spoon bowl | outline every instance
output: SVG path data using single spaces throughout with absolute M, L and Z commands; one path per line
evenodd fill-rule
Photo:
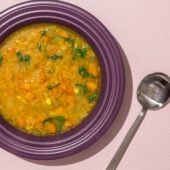
M 163 107 L 169 102 L 170 90 L 170 79 L 166 74 L 160 73 L 154 73 L 145 77 L 141 82 L 138 88 L 137 92 L 137 96 L 138 100 L 145 109 L 154 110 L 155 110 L 159 109 Z

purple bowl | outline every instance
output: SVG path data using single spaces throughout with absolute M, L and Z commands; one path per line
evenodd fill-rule
M 2 42 L 7 36 L 21 27 L 31 24 L 45 22 L 50 22 L 60 24 L 70 28 L 76 31 L 84 37 L 93 47 L 98 57 L 102 72 L 102 82 L 100 96 L 95 108 L 93 110 L 89 117 L 84 120 L 79 126 L 68 132 L 57 136 L 47 137 L 38 137 L 20 132 L 7 123 L 1 116 L 0 119 L 0 147 L 18 156 L 31 159 L 48 160 L 56 159 L 68 156 L 79 152 L 96 142 L 108 129 L 114 121 L 119 110 L 124 96 L 125 78 L 124 66 L 121 53 L 118 45 L 116 41 L 102 23 L 86 11 L 78 7 L 68 3 L 50 0 L 49 1 L 41 0 L 35 0 L 18 4 L 0 13 L 0 42 Z

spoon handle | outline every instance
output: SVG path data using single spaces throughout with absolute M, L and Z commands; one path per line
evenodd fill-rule
M 118 149 L 115 155 L 114 156 L 106 169 L 107 170 L 116 170 L 117 167 L 122 158 L 130 143 L 138 129 L 144 118 L 146 114 L 147 110 L 143 108 L 141 112 L 139 114 L 132 126 L 125 137 L 122 143 Z

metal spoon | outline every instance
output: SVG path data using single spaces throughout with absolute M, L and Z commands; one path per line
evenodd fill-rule
M 170 96 L 170 78 L 166 75 L 162 73 L 154 73 L 145 77 L 141 82 L 138 88 L 137 92 L 137 96 L 138 100 L 141 104 L 143 106 L 142 110 L 139 114 L 137 118 L 127 134 L 119 148 L 108 166 L 106 169 L 107 170 L 116 170 L 117 167 L 122 158 L 130 143 L 132 139 L 137 131 L 145 116 L 148 109 L 151 110 L 155 110 L 159 109 L 163 107 L 169 102 Z

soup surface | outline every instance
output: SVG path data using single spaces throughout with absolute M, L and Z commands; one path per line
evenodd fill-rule
M 24 132 L 38 136 L 42 136 L 58 134 L 65 132 L 73 128 L 82 122 L 83 119 L 88 116 L 90 112 L 96 104 L 98 98 L 100 86 L 100 68 L 95 54 L 88 42 L 75 32 L 65 27 L 50 23 L 43 23 L 27 26 L 11 34 L 4 42 L 0 44 L 0 115 L 3 117 L 11 124 L 18 129 Z

